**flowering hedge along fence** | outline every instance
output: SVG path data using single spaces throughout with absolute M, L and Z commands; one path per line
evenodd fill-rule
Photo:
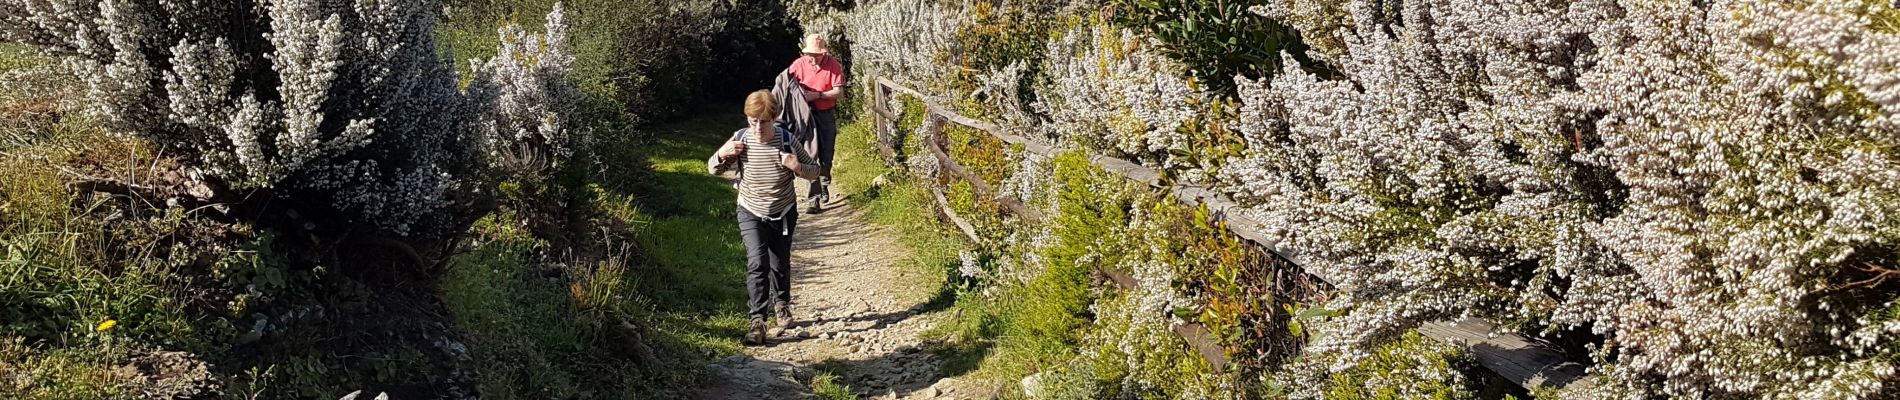
M 958 33 L 982 21 L 962 1 L 866 1 L 835 17 L 830 31 L 850 39 L 857 78 L 886 77 L 962 106 L 1046 145 L 1132 159 L 1160 171 L 1167 182 L 1208 188 L 1230 198 L 1280 247 L 1299 256 L 1302 270 L 1334 285 L 1297 314 L 1298 356 L 1265 362 L 1256 376 L 1215 379 L 1213 386 L 1258 387 L 1254 392 L 1309 398 L 1338 395 L 1319 381 L 1379 375 L 1358 373 L 1424 323 L 1477 318 L 1575 347 L 1592 361 L 1590 381 L 1553 394 L 1577 398 L 1877 398 L 1899 392 L 1900 280 L 1900 107 L 1900 12 L 1885 1 L 1741 2 L 1536 2 L 1484 0 L 1403 2 L 1280 2 L 1250 8 L 1256 18 L 1298 30 L 1311 62 L 1282 54 L 1281 68 L 1258 79 L 1236 77 L 1232 93 L 1212 91 L 1155 39 L 1105 20 L 1096 1 L 1071 1 L 1029 38 L 960 42 Z M 1174 260 L 1147 278 L 1166 290 L 1140 309 L 1251 310 L 1212 289 L 1227 276 L 1207 260 Z M 1050 160 L 965 150 L 958 159 L 994 163 L 980 171 L 1011 171 L 1002 184 L 1026 203 L 1069 204 L 1015 182 L 1061 181 L 1034 177 Z M 970 62 L 958 57 L 993 56 L 964 46 L 1025 41 L 1044 43 L 1044 56 Z M 1026 280 L 1054 270 L 1033 246 L 997 246 Z M 1034 244 L 1038 229 L 1066 229 L 1058 222 L 995 235 Z M 1142 216 L 1094 213 L 1091 217 L 1141 226 Z M 1137 376 L 1115 385 L 1124 390 L 1155 387 Z M 1229 339 L 1230 346 L 1262 352 L 1269 345 Z M 1105 187 L 1089 187 L 1084 197 L 1115 196 Z M 1130 228 L 1131 237 L 1166 235 Z M 961 65 L 983 65 L 987 70 L 955 71 Z

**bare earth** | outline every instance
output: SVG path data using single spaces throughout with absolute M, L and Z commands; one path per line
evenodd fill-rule
M 821 366 L 838 373 L 841 383 L 864 398 L 945 399 L 990 398 L 991 392 L 954 378 L 942 379 L 936 357 L 920 348 L 923 342 L 918 336 L 944 317 L 920 312 L 930 293 L 922 288 L 928 280 L 898 262 L 908 255 L 892 232 L 866 222 L 861 212 L 837 197 L 821 214 L 800 214 L 792 253 L 794 324 L 766 346 L 749 346 L 744 353 L 714 363 L 715 381 L 702 391 L 700 399 L 793 399 L 813 397 L 806 384 Z

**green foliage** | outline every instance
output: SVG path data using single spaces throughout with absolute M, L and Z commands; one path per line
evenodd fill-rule
M 1009 178 L 1016 161 L 1009 149 L 1000 141 L 981 131 L 949 123 L 944 130 L 947 154 L 969 172 L 990 185 L 991 190 L 999 190 L 1004 181 Z M 993 242 L 1002 240 L 1012 233 L 1020 230 L 1020 216 L 1016 216 L 993 197 L 978 196 L 972 184 L 956 179 L 948 182 L 944 189 L 953 209 L 975 227 L 978 235 L 983 237 L 986 242 Z
M 0 377 L 21 373 L 19 382 L 0 381 L 0 398 L 109 398 L 137 387 L 110 369 L 153 347 L 206 351 L 232 335 L 231 323 L 219 318 L 204 318 L 207 310 L 193 308 L 194 295 L 218 299 L 224 293 L 193 293 L 195 284 L 184 272 L 191 271 L 200 253 L 173 239 L 202 227 L 187 221 L 182 212 L 135 212 L 108 198 L 69 194 L 57 169 L 67 162 L 81 160 L 99 154 L 114 154 L 129 160 L 155 161 L 149 148 L 132 139 L 111 137 L 81 118 L 59 122 L 57 132 L 42 132 L 34 138 L 0 148 L 0 193 Z M 110 221 L 99 217 L 115 214 L 122 217 Z M 130 169 L 121 161 L 118 171 Z
M 812 379 L 809 385 L 815 398 L 821 400 L 855 400 L 859 398 L 850 391 L 849 387 L 838 383 L 838 376 L 830 373 L 821 373 Z
M 1875 31 L 1891 34 L 1900 34 L 1900 6 L 1884 0 L 1864 0 L 1870 15 L 1870 28 Z
M 126 389 L 115 382 L 108 369 L 102 367 L 110 360 L 123 358 L 123 351 L 113 355 L 106 351 L 76 351 L 57 349 L 41 349 L 26 345 L 20 337 L 7 340 L 0 340 L 0 376 L 8 376 L 11 381 L 0 381 L 0 394 L 10 398 L 39 399 L 106 399 L 130 396 Z
M 141 183 L 176 166 L 140 141 L 107 136 L 83 117 L 58 114 L 57 98 L 0 94 L 0 231 L 0 398 L 126 398 L 151 388 L 124 370 L 143 370 L 138 357 L 171 350 L 211 366 L 202 394 L 235 398 L 333 398 L 356 388 L 445 387 L 440 380 L 472 375 L 486 398 L 553 398 L 682 397 L 694 391 L 707 358 L 737 352 L 743 296 L 736 289 L 743 256 L 732 222 L 732 195 L 725 183 L 699 172 L 699 161 L 740 122 L 736 110 L 684 125 L 633 131 L 638 119 L 657 120 L 690 110 L 703 93 L 756 89 L 792 59 L 794 29 L 768 1 L 642 2 L 571 1 L 584 90 L 593 95 L 574 119 L 598 139 L 563 170 L 545 181 L 503 182 L 495 188 L 501 211 L 481 220 L 442 275 L 416 286 L 408 277 L 345 276 L 328 270 L 338 264 L 379 262 L 359 253 L 338 261 L 299 236 L 201 218 L 200 212 L 130 204 L 123 198 L 69 192 L 59 167 Z M 496 26 L 515 20 L 535 25 L 553 0 L 459 1 L 440 31 L 458 59 L 493 56 Z M 0 43 L 0 68 L 9 71 L 51 64 Z M 470 360 L 450 360 L 441 354 L 463 342 Z M 648 159 L 648 147 L 678 158 Z M 298 317 L 311 310 L 326 310 L 327 317 Z M 723 63 L 721 56 L 747 59 L 747 63 Z M 708 226 L 725 227 L 723 234 L 707 234 Z M 656 141 L 650 132 L 674 136 Z
M 1319 65 L 1305 56 L 1306 48 L 1298 33 L 1276 21 L 1248 12 L 1251 7 L 1270 4 L 1268 0 L 1205 1 L 1197 0 L 1111 0 L 1108 14 L 1115 23 L 1147 34 L 1168 45 L 1160 47 L 1166 54 L 1188 65 L 1193 77 L 1219 92 L 1231 95 L 1235 90 L 1233 79 L 1236 74 L 1256 79 L 1276 73 L 1282 68 L 1282 50 L 1291 54 L 1304 66 L 1311 67 Z
M 993 185 L 998 185 L 1009 177 L 1015 161 L 1005 143 L 981 131 L 959 125 L 950 124 L 945 131 L 948 154 L 979 178 Z
M 37 68 L 42 66 L 54 64 L 52 60 L 34 55 L 31 47 L 12 43 L 0 43 L 0 73 Z
M 1191 165 L 1221 166 L 1231 159 L 1243 156 L 1247 148 L 1245 140 L 1240 133 L 1230 129 L 1230 122 L 1236 120 L 1239 104 L 1230 98 L 1221 97 L 1208 100 L 1201 104 L 1195 104 L 1201 111 L 1185 122 L 1180 129 L 1182 136 L 1188 138 L 1187 150 L 1174 154 Z M 1163 179 L 1174 180 L 1174 171 L 1162 168 Z M 1203 173 L 1213 176 L 1219 170 L 1210 170 Z
M 586 397 L 678 397 L 691 395 L 705 376 L 703 365 L 713 358 L 736 353 L 745 321 L 741 280 L 744 255 L 732 217 L 735 197 L 724 181 L 704 174 L 702 155 L 710 154 L 742 120 L 735 107 L 679 123 L 654 127 L 651 158 L 636 160 L 654 168 L 647 181 L 585 185 L 589 220 L 580 226 L 604 232 L 609 258 L 545 258 L 559 248 L 541 238 L 542 234 L 522 229 L 535 223 L 511 212 L 498 213 L 478 226 L 476 245 L 444 285 L 451 308 L 457 309 L 457 325 L 469 331 L 477 357 L 498 371 L 482 374 L 484 393 L 507 398 Z M 631 154 L 616 159 L 635 160 Z M 604 147 L 603 154 L 618 154 Z
M 1456 350 L 1415 333 L 1407 333 L 1402 339 L 1382 347 L 1367 360 L 1349 370 L 1331 375 L 1324 398 L 1339 400 L 1355 400 L 1374 399 L 1385 400 L 1425 398 L 1440 400 L 1463 399 L 1477 399 L 1478 394 L 1469 383 L 1463 381 L 1458 370 L 1473 368 L 1476 361 L 1469 353 Z
M 1053 27 L 1054 21 L 1048 16 L 1036 13 L 1026 5 L 994 5 L 988 2 L 976 2 L 967 11 L 973 20 L 970 25 L 961 26 L 955 38 L 960 54 L 955 55 L 960 65 L 966 68 L 977 70 L 997 70 L 1016 62 L 1035 63 L 1044 57 L 1048 30 Z
M 572 397 L 575 390 L 592 389 L 595 385 L 582 385 L 571 366 L 588 362 L 588 350 L 580 339 L 580 330 L 573 304 L 562 295 L 562 285 L 539 276 L 542 272 L 526 257 L 538 246 L 533 237 L 518 229 L 512 214 L 500 213 L 478 222 L 476 229 L 480 238 L 468 254 L 457 258 L 441 284 L 444 300 L 455 318 L 455 325 L 464 332 L 472 348 L 482 379 L 480 387 L 485 396 L 502 398 Z
M 1213 223 L 1206 211 L 1182 206 L 1160 193 L 1136 190 L 1129 181 L 1093 166 L 1086 152 L 1065 153 L 1053 161 L 1055 209 L 1046 224 L 1055 236 L 1052 245 L 1039 249 L 997 248 L 1010 233 L 1034 235 L 1036 227 L 1002 224 L 1006 211 L 991 201 L 975 197 L 967 183 L 951 179 L 942 184 L 955 210 L 985 231 L 984 252 L 1034 251 L 1041 263 L 1024 267 L 1033 272 L 1022 282 L 1005 280 L 960 294 L 955 303 L 960 315 L 941 325 L 931 336 L 944 341 L 933 349 L 950 361 L 952 370 L 976 368 L 978 375 L 1008 383 L 1041 371 L 1049 389 L 1040 396 L 1047 398 L 1093 398 L 1121 396 L 1120 389 L 1139 391 L 1125 395 L 1169 397 L 1212 385 L 1202 381 L 1216 375 L 1170 331 L 1133 323 L 1125 316 L 1097 314 L 1127 301 L 1117 294 L 1113 299 L 1097 299 L 1097 269 L 1114 267 L 1126 256 L 1181 266 L 1182 291 L 1207 300 L 1210 306 L 1184 316 L 1204 319 L 1244 365 L 1257 370 L 1268 367 L 1267 355 L 1250 353 L 1270 341 L 1281 348 L 1271 355 L 1277 359 L 1297 351 L 1298 342 L 1283 328 L 1287 317 L 1269 304 L 1282 266 Z M 1008 178 L 1016 161 L 1001 143 L 983 133 L 954 125 L 945 131 L 951 156 L 978 176 L 994 184 Z M 1157 232 L 1128 230 L 1136 208 L 1165 229 Z M 1158 341 L 1129 355 L 1112 344 L 1122 340 Z M 1159 387 L 1122 386 L 1122 377 L 1135 376 Z M 1127 362 L 1145 363 L 1149 367 L 1129 369 Z M 1022 260 L 1020 255 L 1004 254 L 996 256 Z M 975 297 L 977 289 L 995 294 Z
M 1080 329 L 1087 324 L 1088 307 L 1093 301 L 1088 290 L 1096 266 L 1116 266 L 1120 252 L 1103 248 L 1105 238 L 1111 238 L 1128 217 L 1127 203 L 1118 195 L 1126 183 L 1092 166 L 1083 152 L 1069 152 L 1055 159 L 1058 211 L 1052 220 L 1056 244 L 1044 254 L 1048 264 L 1024 286 L 1024 296 L 1035 300 L 1020 303 L 1011 316 L 1027 323 L 1009 324 L 1003 333 L 1007 338 L 1024 341 L 1023 349 L 1034 349 L 1030 358 L 1044 364 L 1060 360 L 1066 353 L 1049 350 L 1074 347 Z
M 902 142 L 897 145 L 897 151 L 906 158 L 931 157 L 924 147 L 924 138 L 921 131 L 927 111 L 927 107 L 922 100 L 911 96 L 894 93 L 899 103 L 899 119 L 894 125 Z
M 0 150 L 0 225 L 0 397 L 34 399 L 226 396 L 233 398 L 307 398 L 339 396 L 338 387 L 390 386 L 431 381 L 442 374 L 440 357 L 420 352 L 415 344 L 393 336 L 420 332 L 413 316 L 378 308 L 380 304 L 410 301 L 408 292 L 384 287 L 373 289 L 329 271 L 330 261 L 312 262 L 300 242 L 265 229 L 204 218 L 205 209 L 168 208 L 117 196 L 69 191 L 60 168 L 94 175 L 162 184 L 164 176 L 151 173 L 177 168 L 142 140 L 107 134 L 85 118 L 61 118 L 57 123 L 25 127 L 29 132 Z M 362 329 L 361 320 L 376 320 L 377 330 Z
M 679 118 L 705 104 L 736 101 L 749 91 L 770 88 L 773 78 L 796 58 L 798 29 L 781 2 L 768 0 L 699 0 L 682 2 L 663 0 L 566 0 L 571 22 L 571 40 L 576 61 L 574 78 L 582 89 L 630 115 L 632 120 L 645 123 L 664 122 Z M 494 50 L 494 28 L 502 22 L 519 20 L 532 25 L 531 19 L 519 17 L 544 15 L 556 0 L 453 0 L 455 11 L 445 28 L 460 58 L 490 56 Z
M 1017 4 L 1013 2 L 975 2 L 965 10 L 971 17 L 969 22 L 959 27 L 954 38 L 953 52 L 941 56 L 949 59 L 943 60 L 961 67 L 944 80 L 950 93 L 969 93 L 978 89 L 980 74 L 1001 70 L 1013 64 L 1021 64 L 1026 67 L 1022 74 L 1032 79 L 1039 76 L 1051 31 L 1059 25 L 1055 15 L 1044 10 L 1047 6 L 1038 4 Z M 964 97 L 965 101 L 958 103 L 957 107 L 974 116 L 985 118 L 997 118 L 1001 111 L 993 108 L 994 102 L 977 101 L 975 97 Z M 1020 100 L 1018 104 L 1031 104 L 1035 99 L 1033 91 L 1022 90 L 1016 93 L 987 93 L 986 96 L 1017 96 Z
M 1149 212 L 1162 230 L 1144 237 L 1147 247 L 1155 250 L 1154 261 L 1174 266 L 1179 291 L 1199 301 L 1198 310 L 1185 310 L 1181 318 L 1200 321 L 1222 344 L 1229 359 L 1244 369 L 1256 372 L 1272 368 L 1301 351 L 1299 320 L 1302 316 L 1292 310 L 1316 294 L 1318 284 L 1295 266 L 1233 234 L 1204 207 L 1187 207 L 1166 196 L 1157 194 L 1148 204 Z
M 955 339 L 962 343 L 978 343 L 996 348 L 994 352 L 972 351 L 969 347 L 944 349 L 951 355 L 964 358 L 988 354 L 978 366 L 980 375 L 1011 383 L 1033 373 L 1070 364 L 1085 343 L 1084 338 L 1093 328 L 1091 305 L 1095 303 L 1091 288 L 1097 265 L 1114 265 L 1117 252 L 1111 250 L 1116 230 L 1126 219 L 1127 205 L 1119 195 L 1125 182 L 1093 168 L 1082 153 L 1071 153 L 1056 159 L 1059 211 L 1049 223 L 1055 228 L 1056 241 L 1042 256 L 1046 263 L 1025 267 L 1040 271 L 1028 277 L 1026 282 L 1003 282 L 994 287 L 995 296 L 958 298 L 957 307 L 963 311 L 961 318 L 945 324 L 936 335 Z M 1088 366 L 1082 374 L 1102 373 Z
M 724 0 L 715 2 L 716 14 L 724 21 L 723 28 L 712 36 L 709 67 L 705 73 L 708 79 L 701 89 L 709 97 L 708 102 L 715 104 L 738 101 L 752 91 L 771 88 L 777 75 L 784 70 L 797 58 L 802 29 L 791 15 L 784 2 L 777 0 Z M 848 54 L 849 43 L 833 40 L 832 47 L 840 54 Z

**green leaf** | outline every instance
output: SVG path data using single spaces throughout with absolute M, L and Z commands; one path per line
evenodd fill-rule
M 1312 307 L 1304 310 L 1297 314 L 1294 318 L 1301 319 L 1329 318 L 1343 314 L 1339 311 L 1335 310 L 1330 310 L 1319 307 Z

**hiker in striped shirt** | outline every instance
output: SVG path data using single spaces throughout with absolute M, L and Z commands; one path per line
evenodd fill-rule
M 747 254 L 746 284 L 750 321 L 745 340 L 748 344 L 765 344 L 768 314 L 772 316 L 774 330 L 781 330 L 792 323 L 789 267 L 791 243 L 798 215 L 794 176 L 812 180 L 822 172 L 815 159 L 798 146 L 790 133 L 774 124 L 780 108 L 769 91 L 759 91 L 748 95 L 744 108 L 748 127 L 740 130 L 715 154 L 711 169 L 717 174 L 727 167 L 738 171 L 737 221 Z

